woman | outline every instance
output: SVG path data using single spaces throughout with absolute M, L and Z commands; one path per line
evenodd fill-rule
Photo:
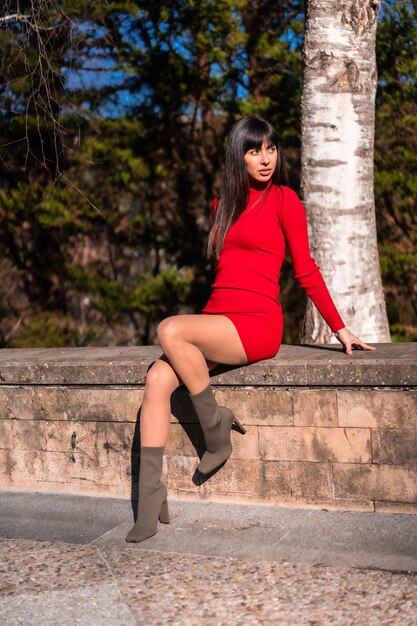
M 207 244 L 207 254 L 217 261 L 216 276 L 208 302 L 200 315 L 179 315 L 166 318 L 158 325 L 158 338 L 164 353 L 148 372 L 146 382 L 140 420 L 141 454 L 138 513 L 136 522 L 125 539 L 129 542 L 140 542 L 156 533 L 158 520 L 169 524 L 166 489 L 160 481 L 164 448 L 167 441 L 170 419 L 170 396 L 179 385 L 185 384 L 199 418 L 204 435 L 206 450 L 197 469 L 206 475 L 221 465 L 231 454 L 230 432 L 234 422 L 244 432 L 231 410 L 217 405 L 209 380 L 209 370 L 220 364 L 241 365 L 276 356 L 281 343 L 283 326 L 279 292 L 279 275 L 287 243 L 292 258 L 296 279 L 305 290 L 348 354 L 352 354 L 352 348 L 369 350 L 376 349 L 361 341 L 346 328 L 330 296 L 319 269 L 309 251 L 306 216 L 303 206 L 294 192 L 281 184 L 281 156 L 277 133 L 269 123 L 261 118 L 246 116 L 233 126 L 228 139 L 221 197 L 213 203 L 213 222 Z

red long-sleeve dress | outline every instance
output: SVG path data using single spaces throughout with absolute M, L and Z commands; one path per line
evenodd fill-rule
M 296 194 L 288 187 L 269 184 L 251 187 L 247 207 L 227 232 L 217 265 L 215 279 L 209 299 L 201 313 L 223 315 L 232 320 L 239 334 L 249 362 L 271 358 L 278 353 L 282 341 L 283 325 L 281 305 L 278 300 L 280 290 L 279 279 L 287 243 L 292 260 L 295 277 L 312 301 L 333 332 L 343 328 L 344 324 L 333 302 L 319 269 L 310 253 L 305 209 Z M 216 199 L 212 206 L 214 214 L 218 203 Z

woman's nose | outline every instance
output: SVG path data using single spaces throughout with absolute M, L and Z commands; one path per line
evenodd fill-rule
M 261 154 L 261 163 L 264 164 L 268 164 L 269 162 L 269 157 L 266 151 L 262 151 Z

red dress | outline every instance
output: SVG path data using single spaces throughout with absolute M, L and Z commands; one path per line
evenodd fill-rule
M 239 334 L 249 362 L 253 362 L 274 357 L 278 352 L 282 341 L 283 327 L 282 309 L 278 299 L 280 290 L 279 278 L 287 243 L 293 263 L 295 278 L 311 299 L 333 332 L 343 328 L 344 324 L 332 300 L 319 269 L 310 253 L 305 209 L 296 194 L 289 187 L 268 184 L 258 188 L 251 187 L 249 200 L 246 208 L 229 230 L 225 238 L 216 269 L 216 274 L 209 299 L 201 314 L 223 315 L 232 320 Z M 217 206 L 217 199 L 213 203 L 213 214 Z

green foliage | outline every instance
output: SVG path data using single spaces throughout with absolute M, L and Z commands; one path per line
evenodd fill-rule
M 69 273 L 78 288 L 91 297 L 94 306 L 110 320 L 121 314 L 139 312 L 143 314 L 151 321 L 156 321 L 169 314 L 170 308 L 174 309 L 179 303 L 184 301 L 190 290 L 190 272 L 185 270 L 179 270 L 175 268 L 166 268 L 162 270 L 155 276 L 146 272 L 141 274 L 138 281 L 134 282 L 130 288 L 124 288 L 117 280 L 107 280 L 99 276 L 94 275 L 91 271 L 75 267 L 69 267 Z
M 0 193 L 1 252 L 12 265 L 20 278 L 6 280 L 0 291 L 5 302 L 11 292 L 14 304 L 0 329 L 6 346 L 18 341 L 62 345 L 102 342 L 153 342 L 157 321 L 180 310 L 199 310 L 207 296 L 212 269 L 202 255 L 209 222 L 209 203 L 217 191 L 226 133 L 232 121 L 246 111 L 268 114 L 282 130 L 286 143 L 297 151 L 301 55 L 294 38 L 288 37 L 287 24 L 301 34 L 301 2 L 294 1 L 264 8 L 264 3 L 241 0 L 98 2 L 67 0 L 59 4 L 43 0 L 35 10 L 29 7 L 31 22 L 14 22 L 0 32 L 3 60 L 0 70 L 3 76 L 0 170 L 4 178 Z M 62 320 L 80 321 L 67 331 Z
M 375 187 L 379 248 L 382 278 L 386 293 L 388 315 L 393 329 L 393 340 L 415 340 L 417 329 L 417 247 L 417 213 L 416 208 L 417 186 L 417 22 L 415 9 L 408 1 L 400 0 L 385 7 L 384 16 L 377 33 L 377 57 L 379 77 L 376 112 L 375 163 Z
M 391 323 L 390 328 L 391 338 L 393 342 L 400 342 L 409 341 L 413 342 L 417 341 L 417 332 L 412 330 L 408 330 L 403 324 L 397 323 Z
M 294 0 L 266 5 L 263 0 L 175 0 L 120 2 L 65 0 L 61 3 L 44 0 L 27 6 L 40 29 L 17 21 L 0 30 L 2 52 L 0 92 L 0 253 L 7 266 L 0 285 L 3 318 L 0 324 L 0 341 L 3 346 L 79 345 L 115 343 L 153 343 L 158 321 L 169 314 L 199 311 L 208 295 L 214 268 L 203 257 L 204 241 L 209 227 L 210 201 L 218 191 L 226 134 L 232 122 L 243 113 L 261 114 L 272 120 L 280 131 L 290 171 L 290 183 L 296 188 L 299 176 L 301 75 L 301 54 L 304 2 Z M 417 166 L 416 19 L 411 3 L 400 0 L 386 5 L 378 33 L 379 82 L 376 129 L 376 178 L 377 218 L 382 272 L 394 338 L 414 338 L 416 322 L 415 271 Z M 303 313 L 303 300 L 292 279 L 292 268 L 285 262 L 281 276 L 282 300 L 287 319 L 285 341 L 298 341 L 298 329 Z
M 77 345 L 78 335 L 77 331 L 74 327 L 73 320 L 69 317 L 48 312 L 44 312 L 39 314 L 32 318 L 22 331 L 17 338 L 14 338 L 11 344 L 12 348 L 64 347 Z

